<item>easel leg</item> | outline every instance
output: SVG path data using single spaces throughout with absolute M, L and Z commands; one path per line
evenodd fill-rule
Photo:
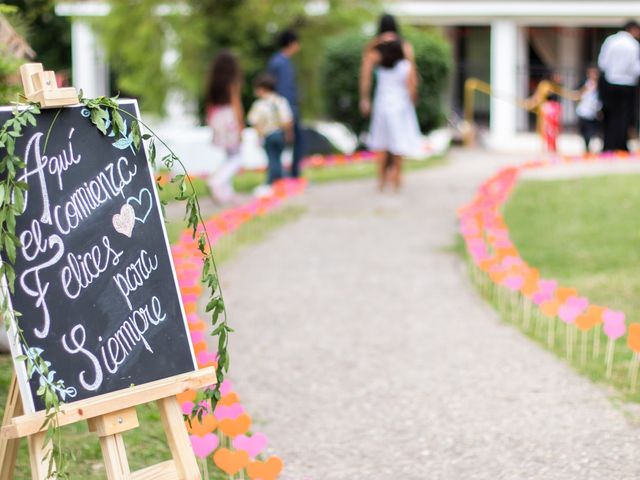
M 40 432 L 27 437 L 29 452 L 32 477 L 33 480 L 44 480 L 48 477 L 49 467 L 49 462 L 47 458 L 50 453 L 51 447 L 50 445 L 45 448 L 45 440 L 46 432 Z M 55 469 L 55 465 L 51 466 Z
M 157 403 L 161 418 L 175 465 L 181 479 L 188 480 L 201 480 L 201 476 L 198 467 L 196 459 L 192 449 L 184 423 L 182 419 L 182 413 L 175 397 L 171 397 L 159 400 L 158 399 Z
M 0 480 L 12 480 L 14 477 L 14 472 L 20 439 L 15 439 L 8 440 L 0 436 Z M 14 374 L 10 385 L 2 423 L 3 426 L 9 424 L 11 419 L 22 414 L 22 404 L 16 377 Z
M 102 437 L 100 437 L 100 443 L 105 463 L 107 478 L 110 480 L 123 480 L 129 478 L 130 472 L 124 441 L 121 434 L 115 434 Z

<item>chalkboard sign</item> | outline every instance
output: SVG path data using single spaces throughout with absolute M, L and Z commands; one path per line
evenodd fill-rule
M 90 122 L 88 109 L 78 106 L 44 111 L 37 118 L 37 127 L 29 127 L 17 142 L 16 152 L 27 164 L 18 176 L 29 185 L 24 212 L 17 220 L 16 233 L 21 241 L 15 265 L 17 276 L 15 294 L 9 295 L 12 308 L 21 313 L 20 324 L 30 347 L 42 350 L 41 356 L 49 362 L 56 379 L 64 380 L 67 403 L 192 371 L 197 368 L 153 179 L 144 150 L 134 151 L 129 130 L 119 133 L 117 138 L 110 127 L 106 137 Z M 27 413 L 42 410 L 44 405 L 36 394 L 39 383 L 38 374 L 28 383 L 23 363 L 17 361 L 16 368 Z M 138 117 L 137 102 L 122 100 L 119 107 Z M 11 109 L 1 109 L 0 123 L 10 118 Z M 14 356 L 22 353 L 14 342 L 12 346 Z M 123 115 L 130 131 L 131 119 Z

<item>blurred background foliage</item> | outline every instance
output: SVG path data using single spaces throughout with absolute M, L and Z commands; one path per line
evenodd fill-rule
M 249 102 L 252 96 L 251 83 L 256 74 L 264 69 L 270 56 L 276 50 L 275 41 L 278 32 L 286 28 L 294 28 L 301 37 L 302 49 L 295 59 L 302 98 L 303 113 L 305 117 L 315 117 L 322 113 L 323 107 L 319 72 L 320 62 L 327 39 L 336 34 L 351 30 L 360 30 L 363 25 L 374 20 L 380 11 L 380 0 L 331 0 L 327 2 L 311 2 L 303 0 L 186 0 L 178 4 L 168 4 L 163 0 L 111 0 L 112 9 L 109 17 L 96 19 L 96 26 L 104 40 L 116 80 L 115 89 L 140 98 L 145 110 L 162 113 L 166 93 L 170 87 L 177 86 L 184 89 L 201 104 L 206 75 L 211 59 L 220 48 L 229 48 L 239 56 L 245 76 L 245 101 Z M 163 51 L 170 45 L 178 54 L 174 70 L 163 69 Z
M 4 0 L 0 5 L 0 16 L 7 20 L 11 29 L 29 45 L 34 52 L 34 56 L 32 60 L 22 55 L 17 56 L 4 45 L 0 45 L 0 104 L 7 104 L 16 100 L 18 94 L 22 92 L 22 87 L 18 73 L 19 66 L 26 61 L 35 61 L 43 63 L 48 69 L 52 69 L 61 74 L 62 81 L 68 79 L 71 63 L 71 38 L 70 25 L 67 18 L 56 16 L 54 10 L 55 5 L 53 0 Z

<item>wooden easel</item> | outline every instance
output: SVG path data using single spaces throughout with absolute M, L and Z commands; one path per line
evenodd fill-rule
M 39 63 L 27 63 L 20 66 L 20 72 L 25 96 L 28 101 L 39 103 L 42 108 L 50 108 L 76 104 L 78 103 L 78 94 L 75 88 L 71 87 L 58 88 L 54 71 L 44 71 L 43 65 Z
M 59 416 L 59 427 L 86 420 L 90 430 L 98 435 L 105 465 L 108 480 L 200 480 L 201 476 L 182 417 L 182 413 L 175 395 L 189 390 L 202 388 L 215 382 L 215 367 L 207 368 L 93 398 L 64 405 Z M 47 452 L 43 449 L 45 433 L 42 428 L 45 417 L 44 411 L 21 416 L 22 405 L 15 374 L 10 389 L 0 435 L 0 480 L 12 480 L 20 438 L 27 437 L 32 475 L 32 480 L 46 480 L 48 471 L 48 462 L 45 458 Z M 173 459 L 132 473 L 130 470 L 122 433 L 139 426 L 135 406 L 154 401 L 157 405 Z
M 203 388 L 216 382 L 215 367 L 206 368 L 100 396 L 63 405 L 57 421 L 59 427 L 87 420 L 90 431 L 96 433 L 99 439 L 108 480 L 202 480 L 182 417 L 182 412 L 175 396 L 188 390 Z M 16 376 L 14 372 L 8 396 L 0 433 L 0 480 L 12 480 L 14 473 L 20 438 L 27 438 L 33 480 L 43 480 L 47 478 L 49 464 L 46 459 L 44 422 L 46 413 L 23 414 L 23 406 Z M 135 472 L 131 472 L 122 433 L 139 426 L 135 406 L 156 401 L 173 459 Z M 57 88 L 54 71 L 44 71 L 42 64 L 31 63 L 23 65 L 20 69 L 26 100 L 40 103 L 41 108 L 59 107 L 78 103 L 78 95 L 75 87 Z

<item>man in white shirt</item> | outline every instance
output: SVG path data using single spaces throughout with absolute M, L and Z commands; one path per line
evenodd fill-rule
M 627 143 L 629 130 L 632 126 L 637 106 L 635 101 L 635 92 L 640 74 L 640 45 L 638 41 L 640 37 L 640 25 L 634 21 L 630 21 L 625 25 L 624 29 L 615 34 L 608 37 L 603 44 L 598 59 L 598 65 L 604 76 L 600 93 L 603 109 L 604 151 L 627 150 Z

